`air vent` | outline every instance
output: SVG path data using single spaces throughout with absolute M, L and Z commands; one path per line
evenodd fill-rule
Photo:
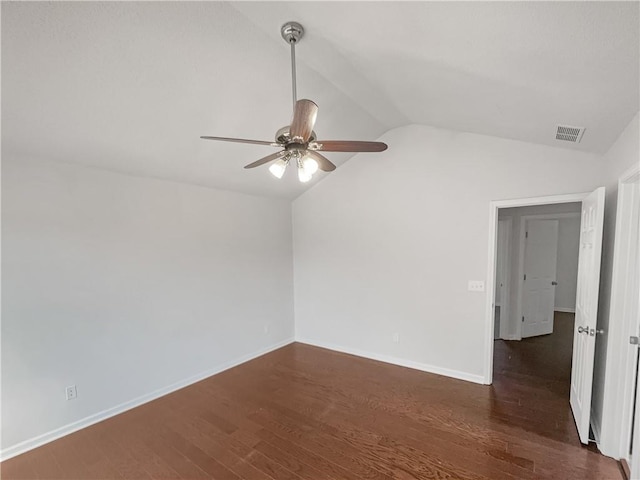
M 566 141 L 576 143 L 580 142 L 584 133 L 585 129 L 584 127 L 578 127 L 562 125 L 557 125 L 556 139 L 559 140 Z

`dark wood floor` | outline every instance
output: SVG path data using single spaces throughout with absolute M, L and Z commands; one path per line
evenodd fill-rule
M 570 445 L 581 445 L 569 404 L 574 314 L 556 312 L 554 320 L 554 334 L 528 338 L 521 341 L 507 341 L 497 340 L 494 345 L 494 382 L 492 386 L 495 394 L 500 399 L 508 401 L 517 399 L 518 405 L 526 415 L 510 415 L 510 424 L 544 437 L 564 442 Z M 509 410 L 510 414 L 516 412 Z
M 569 322 L 559 317 L 555 334 L 519 342 L 497 341 L 494 386 L 482 386 L 298 344 L 294 344 L 10 460 L 1 464 L 2 478 L 85 479 L 127 478 L 240 479 L 494 479 L 621 479 L 617 462 L 579 444 L 568 406 L 568 379 L 571 353 L 564 338 Z

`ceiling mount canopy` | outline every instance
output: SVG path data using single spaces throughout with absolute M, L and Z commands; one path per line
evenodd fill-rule
M 298 22 L 291 21 L 284 24 L 281 28 L 281 34 L 284 40 L 288 43 L 296 43 L 301 39 L 304 34 L 304 27 Z
M 281 28 L 281 36 L 291 47 L 292 94 L 293 104 L 293 117 L 290 125 L 283 127 L 277 131 L 274 142 L 223 137 L 201 136 L 202 139 L 262 145 L 282 148 L 282 150 L 253 162 L 243 167 L 247 169 L 273 162 L 269 170 L 275 177 L 282 178 L 288 165 L 293 162 L 298 172 L 298 177 L 301 182 L 308 182 L 316 171 L 321 170 L 326 172 L 333 171 L 336 167 L 333 163 L 319 152 L 323 151 L 334 152 L 379 152 L 387 149 L 387 145 L 381 142 L 338 140 L 330 140 L 318 141 L 313 128 L 317 118 L 318 107 L 313 101 L 306 99 L 297 100 L 296 67 L 295 47 L 304 35 L 304 29 L 302 25 L 296 22 L 291 21 L 284 24 Z

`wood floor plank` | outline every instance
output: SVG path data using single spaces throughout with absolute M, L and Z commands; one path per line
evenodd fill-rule
M 361 478 L 385 480 L 392 478 L 376 469 L 370 464 L 361 459 L 361 450 L 356 448 L 345 439 L 340 432 L 333 430 L 327 425 L 318 423 L 309 418 L 294 412 L 291 417 L 283 416 L 281 411 L 275 412 L 269 409 L 261 409 L 249 408 L 245 415 L 253 421 L 273 433 L 305 447 L 310 450 L 317 452 L 325 458 L 356 474 Z M 249 405 L 249 400 L 245 399 L 245 405 Z
M 38 473 L 34 470 L 33 465 L 30 459 L 24 455 L 17 457 L 11 462 L 3 462 L 0 468 L 0 478 L 5 479 L 27 480 L 31 480 L 39 477 Z
M 256 432 L 256 436 L 265 442 L 283 451 L 287 452 L 298 459 L 309 465 L 318 465 L 322 472 L 327 472 L 329 478 L 349 480 L 356 480 L 362 478 L 319 454 L 314 453 L 314 452 L 281 437 L 266 429 L 261 429 Z
M 124 449 L 116 442 L 112 440 L 109 434 L 109 430 L 114 426 L 107 423 L 104 428 L 96 430 L 94 438 L 94 445 L 109 459 L 110 463 L 121 476 L 126 479 L 132 478 L 147 479 L 151 478 L 147 471 Z M 73 475 L 69 478 L 75 478 Z
M 165 429 L 161 436 L 168 441 L 172 446 L 213 478 L 226 478 L 233 480 L 240 478 L 217 460 L 209 455 L 197 445 L 179 433 Z
M 208 423 L 202 416 L 196 416 L 188 424 L 184 422 L 180 427 L 185 428 L 191 427 L 192 431 L 199 433 L 199 442 L 205 441 L 208 448 L 213 448 L 215 452 L 224 452 L 220 456 L 235 457 L 235 461 L 230 458 L 229 462 L 233 470 L 239 461 L 246 463 L 268 477 L 274 477 L 277 471 L 282 475 L 284 470 L 291 479 L 299 477 L 276 458 L 266 455 L 255 447 L 260 442 L 259 438 L 253 436 L 252 431 L 245 431 L 243 435 L 239 435 L 240 430 L 236 430 L 229 435 L 214 424 Z
M 97 427 L 93 426 L 75 433 L 73 436 L 78 440 L 73 447 L 77 454 L 88 471 L 88 475 L 87 480 L 92 479 L 118 480 L 123 478 L 121 474 L 117 471 L 106 456 L 95 446 L 93 438 L 93 433 Z
M 156 430 L 147 429 L 140 437 L 146 446 L 158 456 L 162 458 L 171 468 L 177 472 L 180 479 L 201 480 L 212 478 L 211 476 L 169 444 L 165 439 L 160 436 Z
M 272 477 L 244 459 L 252 453 L 251 447 L 241 452 L 236 449 L 229 448 L 231 441 L 226 433 L 222 432 L 195 415 L 187 417 L 183 416 L 177 416 L 171 417 L 169 413 L 165 418 L 167 427 L 182 435 L 208 455 L 218 461 L 226 468 L 243 478 L 249 475 L 253 478 L 271 479 Z
M 66 436 L 57 441 L 50 444 L 51 448 L 51 452 L 63 472 L 68 472 L 75 478 L 88 478 L 90 475 L 81 458 L 76 451 L 75 447 L 78 442 L 78 437 Z
M 29 456 L 27 459 L 35 475 L 34 478 L 43 479 L 65 479 L 65 473 L 61 469 L 52 453 L 52 445 L 48 444 L 36 450 L 34 455 Z M 6 474 L 3 469 L 0 474 L 0 478 L 14 478 L 10 475 Z M 4 461 L 2 465 L 4 467 Z
M 109 434 L 112 440 L 120 443 L 153 479 L 172 479 L 181 478 L 180 474 L 167 463 L 162 457 L 157 455 L 148 447 L 144 443 L 139 437 L 138 430 L 135 425 L 131 425 L 127 432 L 123 433 L 119 430 L 111 430 Z

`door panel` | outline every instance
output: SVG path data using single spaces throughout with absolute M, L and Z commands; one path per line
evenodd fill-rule
M 582 443 L 588 444 L 594 360 L 601 257 L 604 210 L 605 189 L 602 187 L 597 189 L 582 202 L 581 225 L 576 304 L 571 381 L 570 403 L 580 438 Z
M 525 227 L 527 233 L 525 241 L 524 264 L 523 295 L 522 299 L 523 305 L 522 338 L 552 333 L 555 297 L 555 288 L 558 239 L 558 220 L 528 220 Z

